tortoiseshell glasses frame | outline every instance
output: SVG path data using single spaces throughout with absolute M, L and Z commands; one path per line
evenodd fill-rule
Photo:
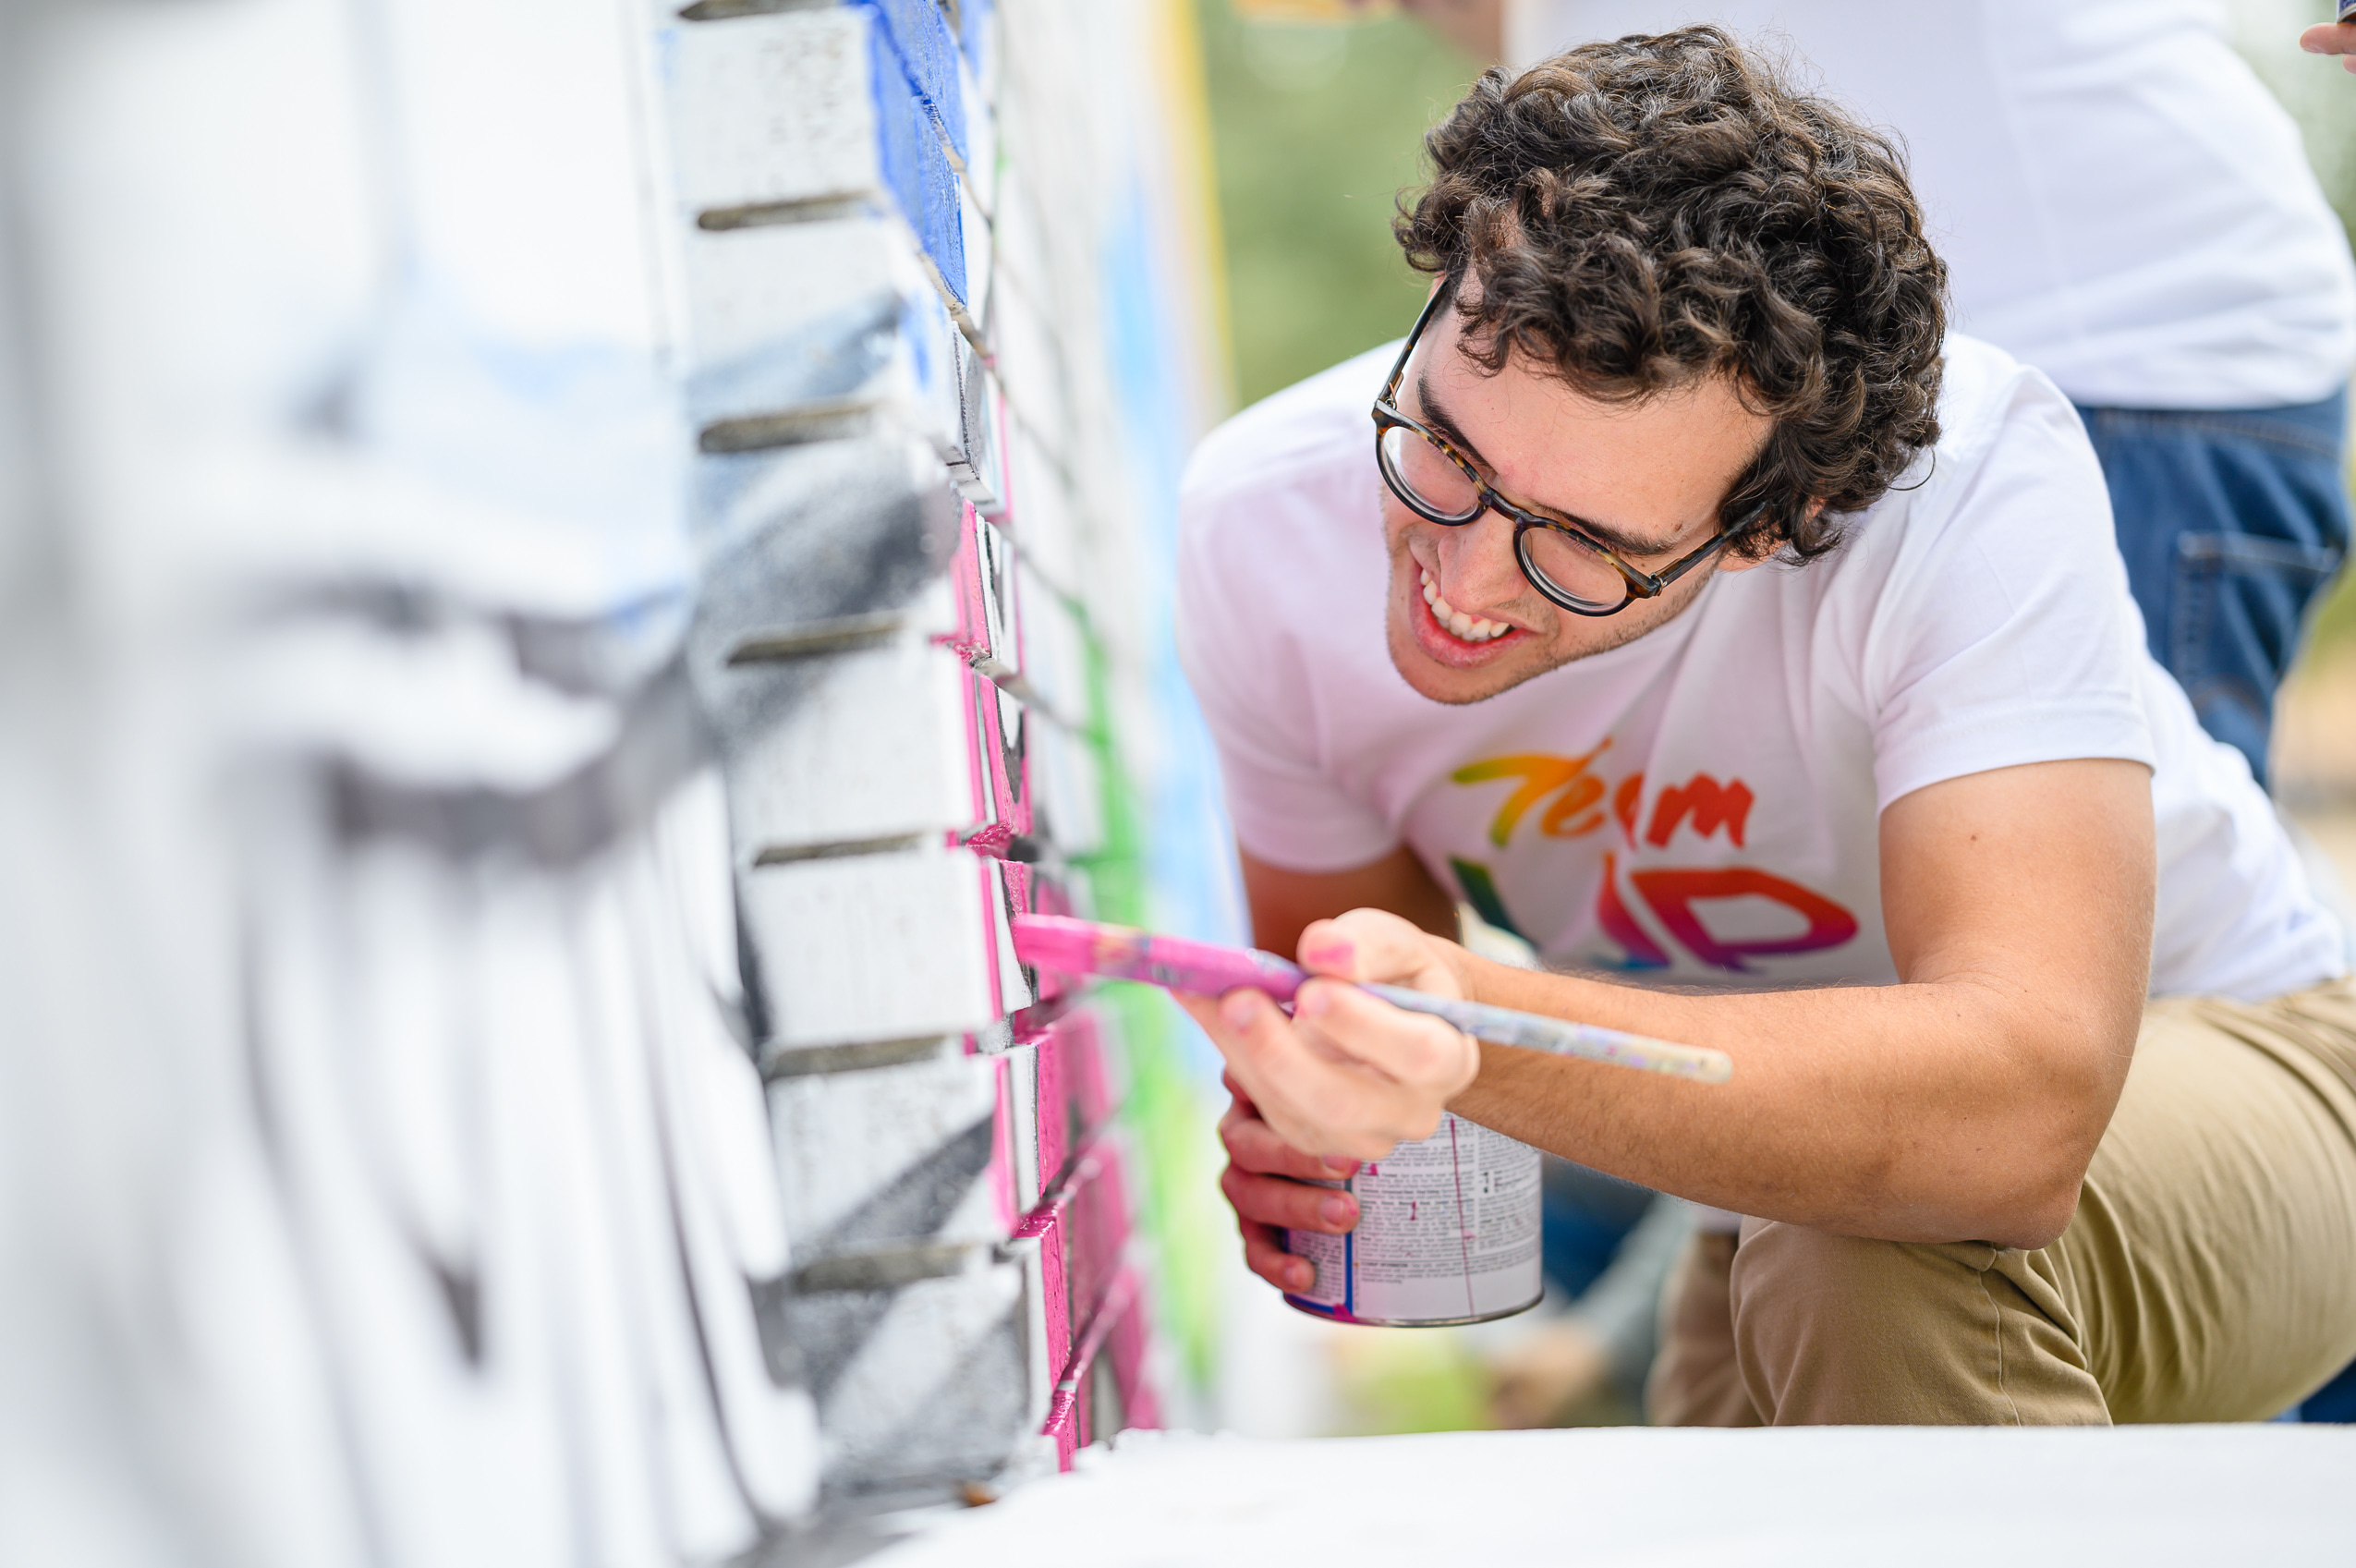
M 1551 602 L 1577 615 L 1598 617 L 1615 614 L 1637 600 L 1653 598 L 1755 524 L 1765 509 L 1764 503 L 1658 573 L 1646 573 L 1566 521 L 1535 513 L 1506 500 L 1451 442 L 1399 409 L 1396 399 L 1407 366 L 1427 324 L 1453 295 L 1451 285 L 1435 291 L 1417 319 L 1380 394 L 1372 406 L 1378 468 L 1390 491 L 1416 516 L 1439 526 L 1461 527 L 1476 521 L 1485 512 L 1492 510 L 1514 524 L 1514 554 L 1525 579 Z M 1451 513 L 1420 493 L 1400 472 L 1388 439 L 1394 429 L 1422 439 L 1462 473 L 1473 492 L 1470 508 Z M 1537 559 L 1538 540 L 1564 539 L 1617 573 L 1622 590 L 1617 600 L 1585 596 L 1556 582 Z

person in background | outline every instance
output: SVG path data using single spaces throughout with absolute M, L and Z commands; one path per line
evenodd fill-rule
M 2343 565 L 2351 528 L 2344 469 L 2348 373 L 2356 350 L 2356 280 L 2344 231 L 2314 181 L 2293 125 L 2218 32 L 2212 8 L 2184 0 L 1975 0 L 1934 8 L 1850 0 L 1402 0 L 1404 7 L 1477 60 L 1520 68 L 1575 43 L 1707 20 L 1795 56 L 1821 74 L 1824 90 L 1903 137 L 1914 187 L 1949 268 L 1957 325 L 2045 370 L 2078 407 L 2104 467 L 2119 541 L 2153 655 L 2185 687 L 2204 728 L 2237 748 L 2264 784 L 2275 694 L 2296 652 L 2308 609 Z M 1626 1195 L 1549 1163 L 1549 1281 L 1576 1301 L 1568 1313 L 1500 1353 L 1494 1416 L 1502 1425 L 1532 1425 L 1590 1406 L 1601 1387 L 1639 1385 L 1651 1343 L 1625 1309 L 1664 1273 L 1658 1247 L 1609 1246 Z M 2309 28 L 2300 43 L 2356 70 L 2356 21 Z M 2313 1403 L 2356 1420 L 2356 1376 Z

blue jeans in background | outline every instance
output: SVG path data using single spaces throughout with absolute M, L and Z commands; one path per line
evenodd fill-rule
M 2241 750 L 2263 785 L 2275 693 L 2297 651 L 2308 608 L 2341 567 L 2350 540 L 2350 507 L 2343 462 L 2348 411 L 2346 389 L 2323 402 L 2292 407 L 2241 411 L 2166 411 L 2079 407 L 2108 481 L 2119 541 L 2153 654 L 2183 684 L 2207 732 Z M 2350 1367 L 2301 1407 L 2308 1421 L 2356 1422 L 2356 1367 Z
M 2154 656 L 2184 686 L 2205 729 L 2242 752 L 2263 785 L 2275 692 L 2297 651 L 2308 608 L 2340 568 L 2350 540 L 2350 505 L 2343 466 L 2348 408 L 2346 389 L 2321 403 L 2289 407 L 2225 411 L 2078 408 L 2106 473 L 2119 545 Z

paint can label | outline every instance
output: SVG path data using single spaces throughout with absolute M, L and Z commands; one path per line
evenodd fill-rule
M 1359 1199 L 1360 1220 L 1354 1231 L 1339 1235 L 1289 1230 L 1286 1248 L 1316 1264 L 1318 1280 L 1308 1292 L 1287 1295 L 1287 1302 L 1303 1310 L 1339 1320 L 1395 1325 L 1439 1325 L 1506 1316 L 1535 1305 L 1541 1293 L 1540 1156 L 1535 1149 L 1471 1122 L 1447 1113 L 1432 1137 L 1401 1144 L 1345 1182 L 1320 1184 L 1350 1191 Z

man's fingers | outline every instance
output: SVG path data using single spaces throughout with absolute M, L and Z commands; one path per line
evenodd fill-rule
M 1239 1164 L 1313 1178 L 1323 1173 L 1255 1144 L 1248 1124 L 1262 1122 L 1283 1143 L 1321 1161 L 1381 1159 L 1401 1140 L 1428 1136 L 1438 1125 L 1441 1108 L 1478 1073 L 1478 1047 L 1441 1020 L 1398 1009 L 1351 986 L 1312 983 L 1301 991 L 1299 1024 L 1265 994 L 1248 988 L 1231 991 L 1213 1005 L 1193 997 L 1184 1001 L 1224 1056 L 1230 1074 L 1258 1117 L 1233 1111 L 1221 1124 Z
M 1359 1162 L 1349 1159 L 1327 1160 L 1302 1151 L 1285 1141 L 1257 1112 L 1246 1114 L 1235 1106 L 1221 1118 L 1220 1135 L 1233 1162 L 1242 1170 L 1305 1181 L 1339 1180 L 1354 1173 Z
M 1438 957 L 1439 943 L 1412 923 L 1386 911 L 1359 908 L 1334 918 L 1316 921 L 1304 930 L 1297 951 L 1301 964 L 1313 972 L 1352 981 L 1399 984 L 1453 997 L 1462 993 L 1450 968 Z
M 1262 1118 L 1285 1143 L 1329 1159 L 1379 1160 L 1401 1139 L 1426 1137 L 1436 1128 L 1443 1100 L 1470 1080 L 1468 1074 L 1413 1085 L 1391 1079 L 1378 1064 L 1403 1053 L 1400 1048 L 1296 1027 L 1257 991 L 1231 991 L 1221 1003 L 1221 1045 L 1239 1078 L 1251 1087 Z M 1340 993 L 1374 1010 L 1363 1017 L 1378 1031 L 1433 1028 L 1453 1035 L 1445 1025 L 1400 1011 L 1344 987 Z M 1473 1056 L 1472 1043 L 1456 1034 L 1457 1050 Z
M 1354 986 L 1312 981 L 1302 989 L 1295 1014 L 1302 1026 L 1354 1061 L 1406 1088 L 1439 1097 L 1433 1103 L 1443 1103 L 1470 1085 L 1478 1069 L 1477 1047 L 1461 1031 L 1439 1018 L 1406 1012 Z
M 1257 1053 L 1249 1042 L 1241 1038 L 1233 1019 L 1246 1015 L 1231 1004 L 1237 996 L 1246 996 L 1257 1001 L 1265 1011 L 1281 1017 L 1272 1002 L 1258 992 L 1234 991 L 1219 1000 L 1184 993 L 1173 993 L 1184 1009 L 1195 1019 L 1221 1054 L 1225 1064 L 1223 1077 L 1238 1105 L 1258 1115 L 1259 1076 L 1255 1070 L 1255 1055 L 1265 1054 L 1265 1042 Z
M 1282 1291 L 1304 1292 L 1315 1284 L 1316 1271 L 1313 1262 L 1284 1251 L 1280 1234 L 1269 1227 L 1246 1222 L 1239 1226 L 1244 1241 L 1246 1266 L 1252 1272 Z
M 1229 1165 L 1220 1178 L 1221 1191 L 1243 1222 L 1276 1227 L 1341 1234 L 1354 1227 L 1359 1215 L 1355 1198 L 1347 1193 L 1256 1173 Z

